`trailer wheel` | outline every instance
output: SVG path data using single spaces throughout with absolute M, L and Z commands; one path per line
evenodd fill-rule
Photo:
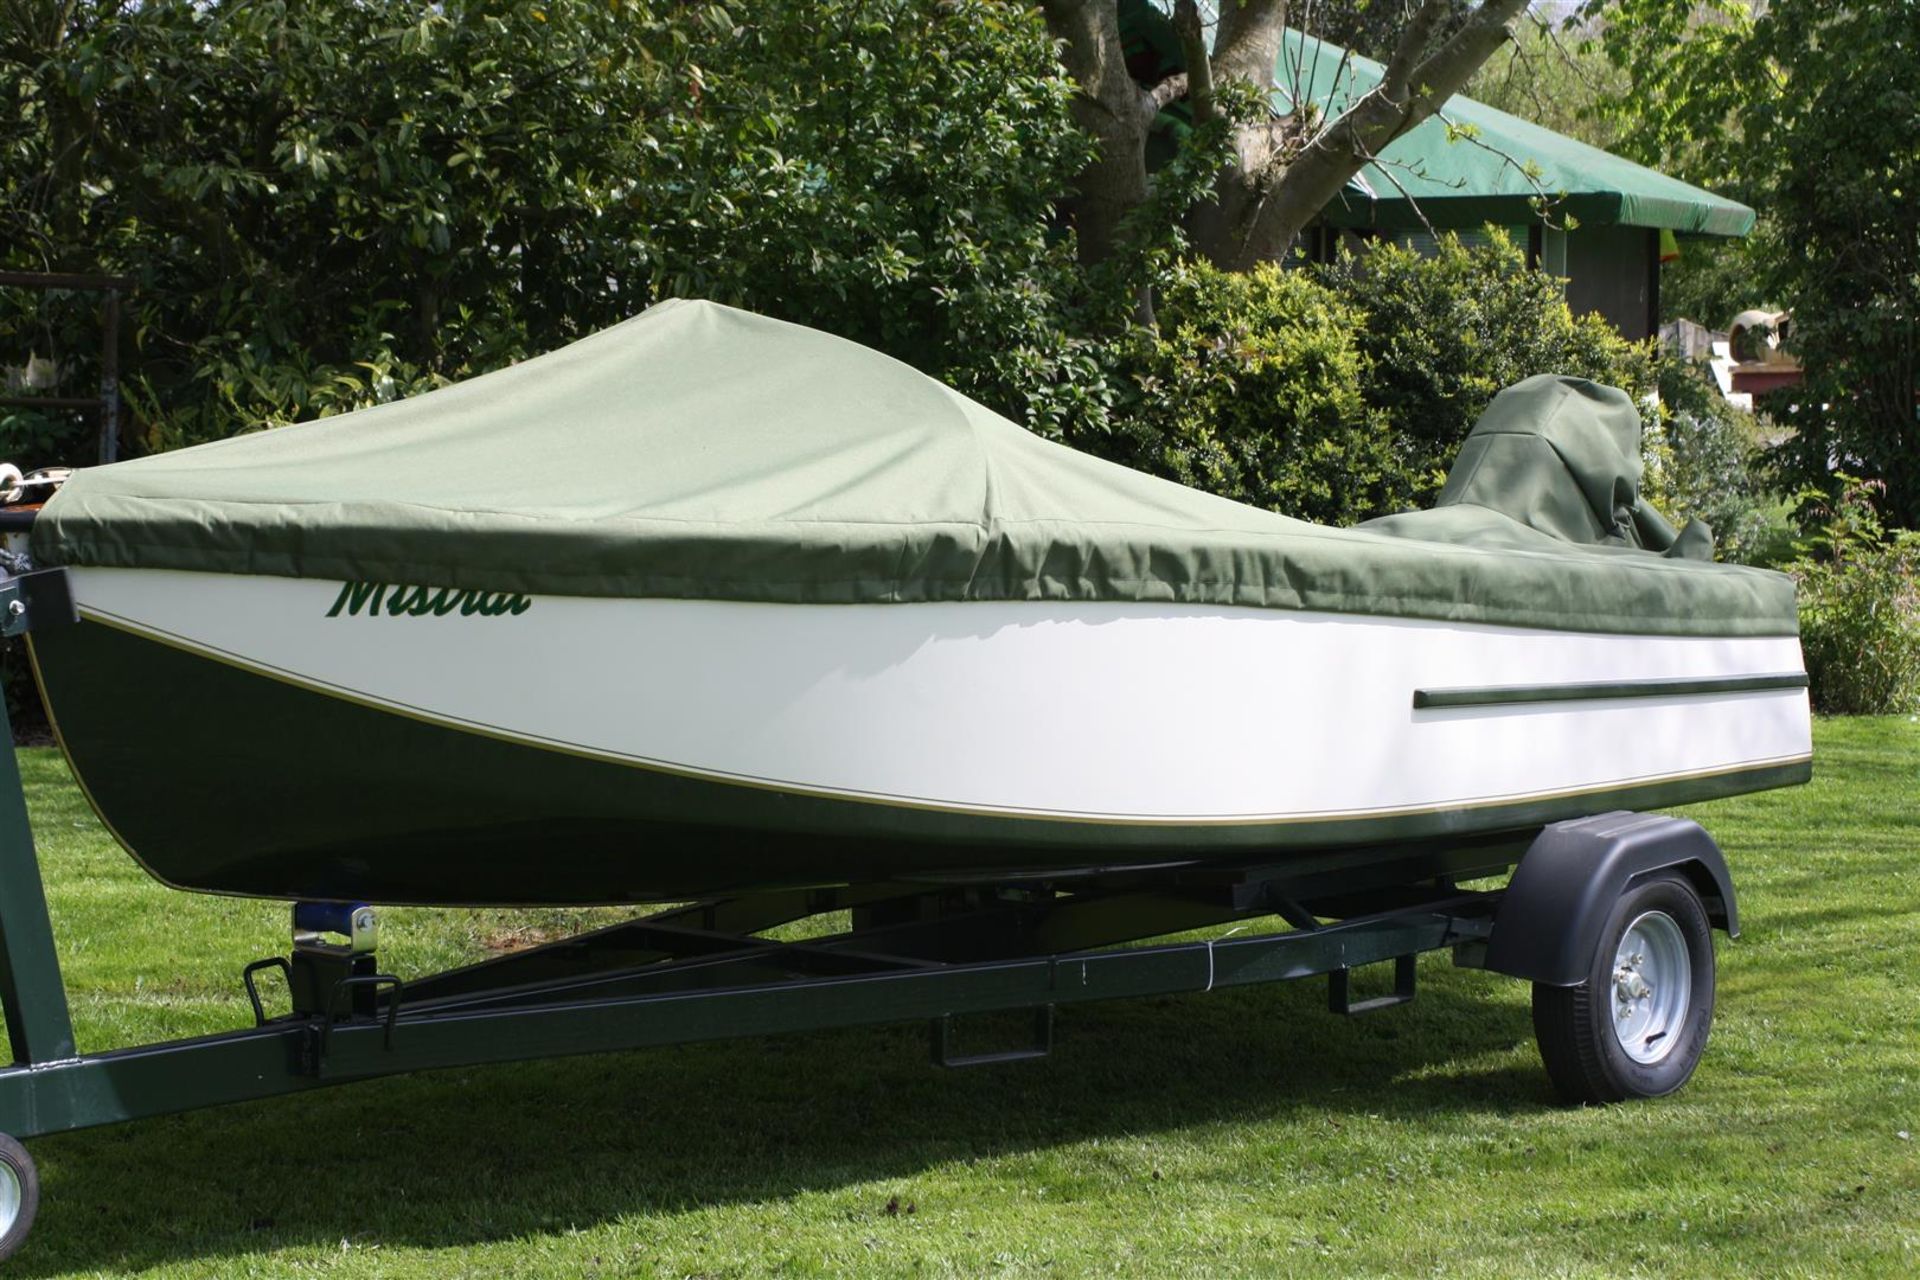
M 1682 1086 L 1694 1071 L 1708 1039 L 1714 1001 L 1715 965 L 1710 922 L 1696 889 L 1680 872 L 1668 871 L 1634 884 L 1619 896 L 1602 929 L 1585 980 L 1571 988 L 1537 983 L 1533 986 L 1533 1020 L 1543 1063 L 1560 1096 L 1569 1103 L 1602 1103 L 1668 1094 Z
M 11 1136 L 0 1133 L 0 1261 L 10 1257 L 24 1244 L 37 1213 L 40 1193 L 36 1166 L 23 1145 Z

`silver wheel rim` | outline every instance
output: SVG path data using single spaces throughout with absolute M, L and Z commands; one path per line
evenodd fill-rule
M 5 1161 L 0 1161 L 0 1236 L 10 1231 L 18 1220 L 22 1199 L 22 1189 L 18 1171 Z
M 1664 1060 L 1673 1050 L 1690 1011 L 1692 978 L 1690 953 L 1683 932 L 1674 918 L 1662 911 L 1647 911 L 1633 920 L 1621 938 L 1614 961 L 1610 1018 L 1613 1032 L 1622 1050 L 1636 1062 L 1647 1066 Z

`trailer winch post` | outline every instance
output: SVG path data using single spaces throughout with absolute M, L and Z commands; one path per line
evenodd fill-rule
M 5 734 L 4 764 L 0 764 L 0 993 L 14 1064 L 33 1065 L 75 1057 L 75 1039 L 56 951 L 17 759 L 13 750 L 11 725 L 0 699 L 0 734 Z M 31 618 L 19 577 L 0 582 L 0 634 L 10 637 L 25 633 Z

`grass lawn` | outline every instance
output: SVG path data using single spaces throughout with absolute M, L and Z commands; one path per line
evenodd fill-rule
M 1707 1058 L 1688 1089 L 1656 1103 L 1574 1111 L 1554 1107 L 1533 1046 L 1525 986 L 1426 956 L 1416 1004 L 1351 1021 L 1327 1016 L 1318 982 L 1064 1010 L 1055 1056 L 1037 1064 L 943 1073 L 927 1065 L 921 1026 L 840 1032 L 409 1077 L 34 1141 L 45 1194 L 39 1226 L 8 1275 L 333 1276 L 1183 1275 L 1794 1276 L 1920 1274 L 1920 1129 L 1920 723 L 1891 719 L 1820 722 L 1815 784 L 1694 809 L 1727 851 L 1740 888 L 1744 937 L 1721 946 L 1720 1007 Z M 176 894 L 148 880 L 93 821 L 51 750 L 21 752 L 83 1050 L 234 1027 L 247 1021 L 239 965 L 285 948 L 284 907 Z M 383 929 L 388 964 L 403 974 L 472 957 L 505 933 L 550 928 L 568 914 L 393 911 Z

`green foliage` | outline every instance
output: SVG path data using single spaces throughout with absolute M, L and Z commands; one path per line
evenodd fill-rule
M 1823 489 L 1806 490 L 1799 497 L 1801 515 L 1815 526 L 1790 569 L 1798 581 L 1801 642 L 1816 707 L 1835 714 L 1920 713 L 1920 531 L 1886 532 L 1876 509 L 1873 484 L 1842 475 L 1839 497 L 1830 499 Z
M 1754 100 L 1779 88 L 1763 58 L 1757 58 L 1752 40 L 1756 22 L 1752 0 L 1590 0 L 1565 21 L 1583 30 L 1577 42 L 1587 55 L 1597 48 L 1624 77 L 1631 91 L 1594 98 L 1587 111 L 1597 124 L 1614 132 L 1618 153 L 1678 176 L 1736 194 L 1746 190 L 1749 172 L 1764 181 L 1765 161 L 1750 150 L 1742 124 Z
M 1554 281 L 1525 270 L 1511 244 L 1474 254 L 1449 241 L 1433 259 L 1390 248 L 1319 274 L 1265 269 L 1241 278 L 1183 265 L 1182 214 L 1205 193 L 1254 101 L 1224 90 L 1218 120 L 1194 131 L 1135 213 L 1123 258 L 1083 269 L 1055 214 L 1089 147 L 1069 119 L 1072 92 L 1038 12 L 1000 0 L 834 0 L 649 7 L 638 0 L 558 0 L 544 6 L 465 0 L 423 9 L 400 0 L 296 5 L 270 0 L 86 0 L 0 32 L 0 253 L 7 266 L 119 270 L 136 277 L 125 378 L 135 448 L 160 449 L 377 402 L 486 370 L 616 321 L 667 295 L 703 295 L 827 329 L 890 352 L 1049 435 L 1239 499 L 1339 523 L 1419 504 L 1432 492 L 1478 411 L 1500 387 L 1537 371 L 1574 372 L 1644 391 L 1645 363 L 1596 319 L 1570 317 Z M 10 297 L 0 315 L 0 352 L 55 354 L 82 383 L 93 376 L 97 325 L 90 300 Z M 23 417 L 7 425 L 24 463 L 88 446 Z M 1158 329 L 1128 327 L 1144 281 L 1158 281 Z
M 1749 7 L 1736 0 L 1596 0 L 1564 14 L 1545 8 L 1519 26 L 1514 41 L 1484 64 L 1468 87 L 1469 95 L 1535 123 L 1727 194 L 1752 200 L 1760 187 L 1747 179 L 1741 116 L 1754 94 L 1772 91 L 1766 82 L 1755 88 Z M 1738 311 L 1765 304 L 1769 296 L 1768 267 L 1781 250 L 1763 206 L 1755 230 L 1743 239 L 1686 239 L 1678 259 L 1662 267 L 1659 299 L 1662 321 L 1685 317 L 1721 330 Z M 1765 178 L 1765 164 L 1753 177 Z
M 1668 354 L 1658 359 L 1657 372 L 1661 407 L 1656 428 L 1647 433 L 1643 493 L 1664 514 L 1678 523 L 1698 517 L 1714 531 L 1718 559 L 1745 563 L 1764 562 L 1775 557 L 1791 535 L 1783 502 L 1764 484 L 1763 442 L 1754 416 L 1726 402 L 1705 367 Z
M 1342 524 L 1425 504 L 1437 490 L 1466 434 L 1497 390 L 1539 372 L 1568 373 L 1624 387 L 1638 396 L 1653 389 L 1653 369 L 1647 350 L 1624 341 L 1597 317 L 1573 318 L 1555 280 L 1524 268 L 1520 254 L 1501 236 L 1488 248 L 1470 248 L 1449 235 L 1431 256 L 1387 245 L 1319 272 L 1266 266 L 1240 276 L 1195 263 L 1182 265 L 1165 274 L 1157 291 L 1159 326 L 1089 350 L 1086 385 L 1106 388 L 1101 415 L 1070 423 L 1066 438 L 1083 448 L 1198 487 L 1304 518 Z
M 1756 294 L 1754 265 L 1747 251 L 1748 241 L 1691 241 L 1682 245 L 1680 258 L 1661 267 L 1659 307 L 1662 324 L 1683 318 L 1692 320 L 1724 333 L 1733 316 L 1750 307 L 1764 305 L 1761 297 Z M 1756 223 L 1755 234 L 1760 234 L 1764 223 Z
M 1751 308 L 1782 310 L 1780 286 L 1774 267 L 1788 251 L 1782 243 L 1780 229 L 1763 206 L 1749 235 L 1738 239 L 1690 239 L 1680 242 L 1680 258 L 1662 266 L 1659 303 L 1662 322 L 1687 318 L 1724 333 L 1736 315 Z
M 635 280 L 606 224 L 642 135 L 622 123 L 668 107 L 677 91 L 673 66 L 601 52 L 668 29 L 624 3 L 554 13 L 498 0 L 461 0 L 429 10 L 399 2 L 316 6 L 159 0 L 130 9 L 108 4 L 75 5 L 66 23 L 17 30 L 2 54 L 16 98 L 4 120 L 7 265 L 126 270 L 135 276 L 126 392 L 139 420 L 136 438 L 156 448 L 356 406 L 523 355 L 544 319 L 575 331 L 615 317 Z
M 6 267 L 122 270 L 135 276 L 126 381 L 136 445 L 155 449 L 375 402 L 554 347 L 670 295 L 700 293 L 828 328 L 890 351 L 1019 411 L 1016 389 L 1070 376 L 1073 351 L 1058 329 L 1070 245 L 1050 236 L 1053 204 L 1084 160 L 1085 144 L 1066 118 L 1070 92 L 1038 13 L 995 0 L 872 0 L 649 7 L 637 0 L 458 0 L 425 8 L 400 0 L 301 5 L 243 0 L 88 0 L 72 7 L 20 5 L 27 20 L 0 25 L 0 253 Z M 77 320 L 60 330 L 57 353 L 84 372 L 98 340 Z M 37 340 L 15 305 L 0 321 L 6 354 Z
M 1774 398 L 1767 410 L 1795 432 L 1775 460 L 1790 481 L 1838 492 L 1833 466 L 1883 482 L 1877 501 L 1890 520 L 1906 528 L 1920 524 L 1920 243 L 1912 217 L 1913 192 L 1920 189 L 1920 87 L 1920 8 L 1910 4 L 1830 4 L 1820 0 L 1777 0 L 1762 7 L 1737 0 L 1595 0 L 1606 11 L 1605 47 L 1641 91 L 1615 102 L 1629 154 L 1736 194 L 1763 210 L 1768 234 L 1751 245 L 1719 253 L 1723 266 L 1699 279 L 1699 319 L 1716 325 L 1763 298 L 1794 310 L 1795 346 L 1808 372 L 1803 384 Z
M 1786 0 L 1769 9 L 1755 37 L 1771 62 L 1788 70 L 1789 89 L 1750 111 L 1750 128 L 1777 166 L 1769 213 L 1781 229 L 1781 252 L 1774 265 L 1778 293 L 1794 312 L 1794 346 L 1808 373 L 1803 384 L 1773 397 L 1769 409 L 1796 431 L 1779 458 L 1789 477 L 1833 491 L 1832 465 L 1881 481 L 1880 507 L 1894 524 L 1920 528 L 1920 236 L 1914 228 L 1914 194 L 1920 191 L 1920 134 L 1912 125 L 1920 110 L 1920 6 L 1829 6 Z
M 710 297 L 831 330 L 882 349 L 997 404 L 1006 404 L 1068 352 L 1057 326 L 1070 273 L 1070 245 L 1048 236 L 1055 202 L 1087 158 L 1087 143 L 1067 122 L 1071 85 L 1060 72 L 1038 13 L 987 0 L 930 5 L 904 0 L 827 0 L 741 9 L 738 30 L 700 51 L 704 109 L 672 116 L 658 134 L 662 158 L 636 177 L 631 198 L 645 235 L 657 294 Z
M 25 408 L 0 411 L 0 459 L 36 459 L 86 457 L 97 447 L 97 433 L 92 422 L 79 413 L 67 414 Z
M 1333 288 L 1361 303 L 1367 317 L 1358 342 L 1369 369 L 1365 398 L 1393 442 L 1405 488 L 1395 496 L 1401 506 L 1419 503 L 1436 490 L 1461 441 L 1495 392 L 1532 374 L 1546 372 L 1585 377 L 1643 396 L 1654 388 L 1649 350 L 1625 341 L 1597 315 L 1572 316 L 1557 281 L 1541 272 L 1525 270 L 1523 255 L 1500 230 L 1489 228 L 1490 246 L 1471 250 L 1447 234 L 1430 257 L 1410 249 L 1384 245 L 1360 256 L 1346 255 L 1321 274 Z
M 1100 451 L 1134 466 L 1246 502 L 1321 522 L 1348 523 L 1385 510 L 1407 486 L 1398 472 L 1392 444 L 1362 397 L 1367 365 L 1354 339 L 1367 320 L 1362 308 L 1304 274 L 1267 264 L 1240 275 L 1195 262 L 1172 270 L 1158 293 L 1159 333 L 1137 329 L 1118 345 L 1113 356 L 1128 391 L 1119 408 L 1121 426 Z
M 25 397 L 34 395 L 88 397 L 98 393 L 100 372 L 95 355 L 102 324 L 103 295 L 65 291 L 40 292 L 0 286 L 0 395 Z M 0 406 L 0 461 L 27 462 L 76 458 L 91 459 L 97 447 L 97 424 L 91 415 L 81 412 Z M 0 186 L 5 185 L 4 167 L 0 165 Z
M 1695 239 L 1682 242 L 1680 258 L 1661 269 L 1660 319 L 1688 318 L 1721 330 L 1743 309 L 1780 305 L 1772 267 L 1784 251 L 1778 229 L 1769 216 L 1767 192 L 1778 163 L 1756 148 L 1746 125 L 1753 105 L 1781 91 L 1782 82 L 1755 47 L 1756 7 L 1744 0 L 1592 0 L 1566 19 L 1555 43 L 1605 91 L 1581 96 L 1574 110 L 1580 121 L 1579 129 L 1528 115 L 1624 156 L 1756 206 L 1760 217 L 1750 235 L 1735 240 Z

